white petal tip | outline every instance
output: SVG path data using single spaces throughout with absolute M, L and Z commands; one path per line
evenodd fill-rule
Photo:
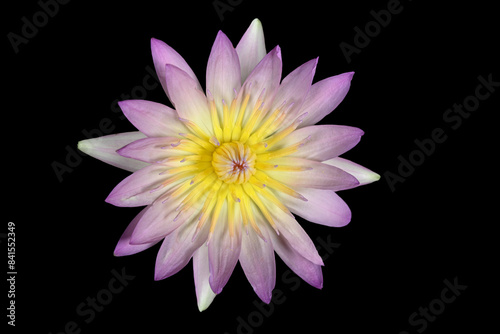
M 253 19 L 250 26 L 255 28 L 260 27 L 262 27 L 262 25 L 261 21 L 257 18 L 256 18 L 254 19 Z
M 366 171 L 362 176 L 360 179 L 358 175 L 358 177 L 359 185 L 364 185 L 372 183 L 377 181 L 380 180 L 380 175 L 374 172 L 370 171 Z
M 203 311 L 207 310 L 210 305 L 212 301 L 212 299 L 208 300 L 205 300 L 198 302 L 198 308 L 199 312 L 203 312 Z
M 91 150 L 92 145 L 88 145 L 90 144 L 89 141 L 91 139 L 85 139 L 87 140 L 82 140 L 77 143 L 77 149 L 84 153 L 89 154 L 88 152 Z
M 201 300 L 200 301 L 199 299 L 197 304 L 199 312 L 202 312 L 208 309 L 209 305 L 210 306 L 214 299 L 216 295 L 212 292 L 207 294 L 209 295 L 207 296 Z

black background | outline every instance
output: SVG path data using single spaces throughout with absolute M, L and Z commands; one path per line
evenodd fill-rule
M 16 329 L 39 333 L 62 333 L 67 323 L 74 320 L 81 333 L 138 332 L 279 333 L 294 332 L 304 324 L 311 333 L 398 333 L 402 331 L 432 333 L 452 333 L 469 328 L 480 334 L 497 313 L 487 302 L 496 303 L 493 253 L 495 240 L 492 228 L 499 223 L 497 215 L 491 215 L 499 197 L 494 187 L 497 177 L 496 123 L 500 88 L 481 104 L 455 131 L 442 119 L 445 111 L 474 93 L 480 76 L 499 82 L 498 21 L 493 7 L 477 1 L 441 3 L 426 1 L 401 1 L 402 10 L 348 62 L 338 45 L 343 42 L 354 45 L 355 27 L 364 28 L 373 18 L 370 12 L 387 8 L 388 1 L 283 2 L 233 1 L 232 11 L 224 11 L 222 21 L 211 1 L 68 2 L 15 53 L 6 35 L 10 32 L 21 34 L 22 16 L 31 19 L 41 9 L 35 0 L 4 4 L 4 98 L 2 139 L 4 191 L 2 232 L 6 232 L 8 220 L 16 223 Z M 299 287 L 280 276 L 289 269 L 277 260 L 277 288 L 283 296 L 268 315 L 260 316 L 253 301 L 258 301 L 239 266 L 222 293 L 204 313 L 197 310 L 191 264 L 174 276 L 156 283 L 153 279 L 155 257 L 159 246 L 129 257 L 117 258 L 112 255 L 117 240 L 140 208 L 119 208 L 103 202 L 110 190 L 129 173 L 86 156 L 71 160 L 75 166 L 58 181 L 52 163 L 67 164 L 68 147 L 75 152 L 77 143 L 107 118 L 114 134 L 135 129 L 111 108 L 113 102 L 141 86 L 148 67 L 153 68 L 149 45 L 151 36 L 165 41 L 186 59 L 204 86 L 205 65 L 217 31 L 222 29 L 236 45 L 253 18 L 262 20 L 268 50 L 279 44 L 282 50 L 284 75 L 311 58 L 320 56 L 315 81 L 347 71 L 356 71 L 349 94 L 337 109 L 323 122 L 361 127 L 366 133 L 359 144 L 344 156 L 377 172 L 383 177 L 374 184 L 339 193 L 354 213 L 351 223 L 342 229 L 302 223 L 313 240 L 329 238 L 340 246 L 325 260 L 323 290 L 317 290 L 301 280 Z M 413 141 L 429 138 L 434 128 L 442 128 L 447 138 L 392 192 L 384 175 L 387 171 L 398 174 L 399 156 L 407 157 L 418 148 Z M 456 278 L 467 289 L 425 328 L 409 324 L 410 315 L 440 297 L 445 278 L 452 282 Z M 77 313 L 77 306 L 107 287 L 113 272 L 123 270 L 135 278 L 91 319 Z M 142 98 L 169 104 L 159 85 Z M 1 292 L 3 313 L 8 303 L 6 288 Z M 239 329 L 239 317 L 255 325 Z M 6 239 L 2 239 L 2 250 L 6 253 Z

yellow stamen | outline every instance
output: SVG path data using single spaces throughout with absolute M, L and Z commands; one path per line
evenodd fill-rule
M 252 134 L 248 141 L 249 145 L 252 145 L 262 140 L 266 131 L 271 125 L 272 124 L 274 124 L 276 120 L 280 115 L 284 115 L 283 106 L 285 105 L 286 101 L 266 118 L 263 124 L 261 124 L 256 132 Z
M 215 172 L 214 171 L 213 168 L 208 168 L 203 171 L 203 172 L 196 174 L 196 176 L 192 179 L 190 184 L 195 184 L 200 181 L 201 181 L 206 177 L 207 177 Z
M 235 119 L 236 113 L 237 98 L 235 97 L 232 101 L 230 106 L 229 113 L 229 128 L 230 126 L 232 131 L 233 121 Z M 231 139 L 230 137 L 229 139 L 225 141 L 230 141 Z M 236 96 L 236 93 L 235 94 Z
M 194 135 L 189 133 L 185 134 L 186 133 L 179 133 L 179 135 L 187 139 L 188 139 L 197 144 L 209 152 L 213 152 L 215 148 L 206 141 L 201 139 Z
M 209 140 L 210 143 L 215 147 L 221 146 L 220 145 L 220 143 L 218 139 L 214 136 L 212 136 Z
M 222 185 L 222 181 L 218 180 L 217 181 L 213 183 L 212 188 L 208 195 L 206 199 L 203 207 L 201 211 L 201 216 L 200 216 L 198 224 L 196 228 L 195 235 L 196 235 L 210 215 L 214 206 L 215 206 L 217 200 L 217 196 L 216 195 L 218 191 Z
M 261 94 L 261 97 L 258 98 L 256 102 L 253 110 L 250 116 L 250 117 L 243 128 L 239 141 L 243 143 L 247 141 L 255 126 L 260 119 L 263 113 L 263 110 L 264 104 L 261 99 L 261 98 L 264 93 L 264 90 Z
M 228 225 L 227 227 L 229 232 L 230 238 L 230 248 L 233 249 L 233 243 L 235 232 L 235 220 L 237 219 L 236 214 L 236 208 L 237 202 L 233 200 L 231 196 L 227 196 L 228 214 Z
M 213 129 L 214 129 L 215 137 L 216 137 L 218 141 L 221 141 L 223 137 L 222 129 L 221 129 L 218 115 L 216 105 L 214 100 L 212 99 L 210 102 L 210 111 Z
M 286 172 L 284 171 L 291 172 L 297 172 L 311 170 L 314 168 L 310 167 L 292 166 L 280 165 L 276 165 L 277 167 L 273 170 L 275 171 L 279 171 Z
M 181 162 L 190 161 L 200 161 L 207 162 L 212 160 L 212 156 L 210 155 L 188 155 L 190 156 L 186 156 L 182 157 L 182 160 L 180 160 Z M 176 158 L 176 160 L 181 158 L 179 157 L 174 157 Z
M 179 118 L 179 120 L 185 124 L 185 125 L 197 135 L 204 140 L 207 140 L 209 137 L 198 125 L 191 121 L 187 119 Z
M 176 190 L 169 196 L 172 198 L 177 198 L 175 197 L 179 196 L 188 190 L 190 186 L 189 182 L 185 182 L 183 185 Z
M 304 139 L 292 145 L 277 150 L 264 153 L 257 152 L 257 161 L 259 162 L 266 161 L 280 157 L 289 155 L 295 152 L 302 146 L 310 139 L 310 135 Z
M 251 206 L 250 205 L 248 196 L 242 191 L 241 192 L 241 196 L 239 196 L 241 200 L 241 204 L 240 206 L 244 223 L 244 225 L 250 224 L 250 225 L 257 234 L 262 240 L 266 241 L 255 220 L 253 211 Z
M 178 155 L 180 156 L 174 156 L 166 158 L 162 160 L 155 162 L 159 164 L 164 164 L 168 165 L 169 163 L 176 162 L 182 162 L 186 161 L 186 156 Z M 195 154 L 194 156 L 196 156 Z
M 232 131 L 232 124 L 235 106 L 235 104 L 234 99 L 231 105 L 231 111 L 229 111 L 228 107 L 224 100 L 222 101 L 223 107 L 223 138 L 225 142 L 227 142 L 231 141 Z
M 229 183 L 229 194 L 235 202 L 240 202 L 240 199 L 238 198 L 237 191 L 235 188 L 238 186 L 232 182 L 230 185 Z
M 188 152 L 195 154 L 204 154 L 208 152 L 203 148 L 192 141 L 187 139 L 180 139 L 178 143 L 172 144 L 170 149 L 173 150 L 178 150 Z
M 195 186 L 181 203 L 176 210 L 179 210 L 184 211 L 192 207 L 198 200 L 213 184 L 217 178 L 213 173 L 211 175 Z M 192 183 L 189 184 L 192 185 Z
M 293 217 L 293 215 L 283 203 L 277 198 L 274 195 L 268 187 L 262 187 L 256 186 L 258 187 L 254 187 L 254 190 L 261 195 L 271 202 L 287 214 Z
M 266 129 L 265 130 L 262 135 L 261 138 L 266 138 L 275 132 L 277 128 L 279 128 L 284 121 L 288 114 L 287 115 L 287 110 L 290 109 L 293 104 L 292 102 L 282 113 L 280 113 L 278 118 Z
M 207 243 L 208 242 L 209 242 L 212 236 L 223 205 L 225 203 L 227 194 L 228 192 L 228 184 L 224 183 L 218 191 L 216 203 L 212 213 L 211 222 L 208 239 Z
M 266 140 L 266 144 L 267 143 L 269 147 L 271 147 L 276 143 L 283 139 L 295 130 L 302 121 L 303 119 L 307 114 L 308 113 L 304 113 L 304 114 L 300 116 L 291 124 L 287 127 L 281 131 L 275 134 L 271 137 L 267 139 Z
M 252 176 L 249 181 L 249 183 L 250 183 L 255 186 L 262 189 L 266 187 L 266 186 L 263 182 L 259 181 L 256 177 Z
M 296 198 L 300 199 L 304 201 L 307 201 L 307 199 L 299 193 L 290 188 L 283 184 L 275 180 L 263 172 L 258 171 L 255 175 L 256 178 L 267 186 Z
M 241 135 L 242 124 L 243 120 L 250 96 L 250 94 L 247 94 L 244 99 L 239 109 L 238 117 L 233 128 L 232 136 L 232 140 L 235 141 L 239 140 Z
M 257 161 L 255 165 L 255 168 L 261 170 L 275 170 L 278 166 L 277 164 L 273 164 L 261 162 Z
M 183 179 L 192 176 L 193 172 L 191 171 L 184 171 L 186 172 L 182 172 L 168 178 L 164 181 L 162 183 L 161 187 L 171 184 L 175 182 Z M 154 189 L 150 192 L 156 191 L 158 189 Z
M 254 190 L 254 188 L 251 184 L 247 183 L 246 182 L 243 186 L 244 191 L 257 206 L 260 210 L 261 212 L 275 231 L 279 234 L 279 232 L 275 223 L 267 208 L 262 202 Z
M 175 174 L 187 171 L 193 171 L 204 170 L 207 168 L 211 167 L 211 163 L 207 162 L 199 162 L 201 163 L 197 163 L 189 165 L 173 168 L 169 169 L 163 173 L 167 174 Z

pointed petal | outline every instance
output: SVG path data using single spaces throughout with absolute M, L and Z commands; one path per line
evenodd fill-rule
M 186 222 L 173 232 L 166 236 L 161 246 L 157 256 L 155 268 L 155 280 L 161 280 L 173 275 L 183 268 L 189 261 L 193 255 L 194 252 L 207 240 L 209 223 L 204 225 L 193 240 L 193 238 L 198 220 L 197 216 L 193 216 Z
M 152 203 L 161 193 L 159 192 L 150 192 L 159 186 L 166 179 L 165 175 L 160 175 L 166 168 L 162 165 L 149 165 L 130 175 L 119 183 L 108 196 L 105 201 L 116 206 L 125 207 L 130 207 L 148 205 Z
M 210 287 L 209 280 L 210 271 L 209 273 L 208 247 L 206 245 L 203 245 L 194 252 L 193 257 L 193 270 L 197 300 L 198 309 L 201 312 L 205 310 L 209 307 L 216 295 Z
M 293 166 L 303 168 L 310 168 L 312 169 L 301 171 L 266 171 L 269 176 L 278 181 L 293 188 L 300 187 L 322 189 L 327 189 L 335 191 L 353 188 L 359 184 L 358 180 L 355 177 L 339 168 L 323 163 L 305 159 L 290 157 L 286 157 L 269 160 L 269 163 L 280 166 Z
M 172 48 L 168 45 L 162 41 L 154 38 L 151 38 L 151 48 L 152 54 L 155 70 L 158 76 L 160 82 L 168 97 L 169 95 L 165 78 L 165 65 L 170 64 L 175 66 L 179 68 L 189 75 L 193 80 L 195 82 L 195 86 L 200 90 L 202 89 L 196 76 L 185 60 Z
M 307 112 L 308 114 L 304 120 L 299 126 L 299 128 L 315 124 L 321 120 L 337 107 L 342 101 L 349 91 L 350 85 L 354 72 L 348 72 L 336 76 L 330 77 L 313 84 L 305 100 L 300 114 Z
M 323 279 L 321 266 L 313 263 L 305 258 L 296 250 L 291 245 L 283 235 L 277 235 L 270 230 L 271 239 L 276 252 L 288 267 L 296 273 L 300 277 L 309 284 L 319 289 L 321 289 L 323 285 Z
M 247 77 L 258 63 L 263 59 L 266 54 L 265 42 L 262 24 L 259 19 L 254 19 L 244 34 L 236 47 L 236 51 L 238 55 L 241 69 L 242 82 L 244 82 Z
M 118 257 L 121 256 L 125 256 L 135 254 L 140 252 L 151 247 L 156 244 L 156 242 L 148 243 L 137 245 L 130 244 L 130 240 L 132 233 L 137 225 L 137 224 L 141 218 L 148 209 L 150 207 L 146 207 L 135 217 L 125 230 L 118 242 L 118 243 L 114 251 L 114 255 Z
M 318 57 L 305 63 L 294 70 L 283 79 L 273 102 L 272 110 L 279 107 L 285 100 L 287 104 L 293 103 L 293 105 L 288 112 L 287 117 L 281 125 L 278 130 L 286 127 L 294 121 L 301 113 L 303 103 L 310 89 L 318 61 Z
M 166 195 L 164 194 L 156 199 L 156 201 L 152 204 L 139 221 L 131 236 L 130 244 L 140 244 L 156 242 L 162 239 L 166 236 L 171 233 L 184 223 L 192 218 L 198 208 L 193 208 L 184 212 L 176 211 L 177 207 L 181 204 L 183 197 L 178 197 L 166 200 Z M 177 185 L 171 185 L 164 190 L 167 194 L 170 189 L 175 189 Z
M 283 236 L 294 249 L 305 258 L 315 264 L 319 265 L 323 265 L 323 262 L 317 251 L 316 247 L 306 232 L 295 219 L 295 218 L 279 209 L 270 210 L 271 215 L 281 236 Z
M 212 237 L 209 242 L 208 249 L 210 273 L 210 285 L 214 293 L 219 294 L 228 281 L 238 261 L 241 248 L 241 232 L 239 227 L 241 226 L 241 214 L 235 215 L 237 218 L 234 223 L 235 232 L 232 238 L 229 231 L 227 201 L 222 205 L 221 213 L 215 227 Z
M 281 201 L 292 212 L 311 222 L 332 227 L 341 227 L 347 225 L 351 219 L 351 211 L 345 202 L 334 192 L 330 190 L 325 190 L 310 188 L 297 188 L 296 191 L 305 197 L 308 201 L 304 201 L 283 193 L 277 193 L 276 195 Z
M 322 162 L 324 163 L 339 168 L 352 175 L 359 181 L 359 186 L 371 183 L 376 181 L 380 179 L 380 175 L 360 165 L 348 160 L 343 158 L 338 157 L 333 159 Z
M 123 157 L 116 153 L 116 150 L 136 140 L 147 137 L 142 133 L 138 131 L 136 132 L 130 132 L 110 135 L 97 138 L 88 139 L 78 142 L 78 149 L 83 152 L 97 159 L 116 167 L 124 169 L 128 171 L 134 172 L 149 165 L 146 163 L 132 159 Z
M 179 137 L 161 137 L 159 138 L 144 138 L 133 142 L 118 150 L 117 153 L 122 156 L 150 163 L 158 163 L 167 158 L 179 156 L 178 161 L 183 160 L 180 156 L 190 154 L 189 152 L 177 150 L 171 145 L 179 142 Z
M 207 101 L 206 97 L 201 90 L 198 89 L 195 81 L 182 70 L 175 66 L 167 64 L 165 73 L 167 85 L 171 100 L 179 116 L 182 118 L 190 120 L 207 131 L 207 134 L 213 135 L 211 127 L 211 120 Z
M 211 93 L 218 108 L 218 110 L 222 110 L 222 99 L 227 103 L 231 103 L 235 96 L 234 90 L 238 91 L 241 86 L 241 74 L 238 56 L 233 46 L 227 36 L 219 30 L 208 60 L 206 74 L 206 84 L 207 90 Z
M 252 229 L 248 233 L 242 232 L 242 246 L 239 261 L 249 282 L 260 299 L 266 303 L 270 303 L 272 296 L 272 290 L 274 289 L 276 280 L 276 266 L 275 262 L 274 249 L 266 228 L 260 230 L 267 242 L 264 242 Z
M 304 145 L 299 148 L 297 152 L 291 154 L 290 156 L 318 161 L 324 161 L 338 156 L 348 151 L 356 145 L 360 140 L 364 132 L 358 128 L 348 126 L 336 125 L 317 125 L 299 129 L 293 132 L 277 144 L 283 147 L 290 146 L 306 138 L 310 138 Z
M 262 95 L 263 105 L 262 107 L 265 113 L 271 107 L 272 103 L 280 84 L 282 72 L 281 48 L 277 46 L 272 50 L 260 61 L 247 78 L 238 96 L 238 100 L 241 101 L 248 94 L 250 94 L 246 115 L 244 121 L 246 122 L 255 106 L 259 108 L 259 105 L 256 106 L 258 98 Z
M 175 136 L 179 133 L 185 133 L 187 130 L 183 123 L 180 121 L 176 111 L 162 104 L 144 100 L 127 100 L 118 102 L 119 105 L 127 119 L 140 131 L 149 137 L 156 137 Z

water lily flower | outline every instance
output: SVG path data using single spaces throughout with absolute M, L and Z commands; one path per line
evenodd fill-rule
M 174 109 L 159 103 L 142 100 L 121 101 L 119 105 L 126 117 L 139 131 L 111 135 L 80 141 L 78 145 L 80 150 L 111 165 L 133 172 L 115 187 L 106 199 L 108 203 L 122 207 L 146 206 L 132 221 L 119 240 L 114 252 L 116 256 L 135 254 L 162 241 L 156 260 L 155 280 L 161 280 L 178 272 L 192 259 L 196 294 L 199 311 L 205 310 L 226 285 L 238 261 L 258 297 L 266 303 L 270 302 L 276 278 L 275 253 L 299 276 L 314 287 L 323 288 L 322 261 L 314 244 L 293 215 L 298 215 L 314 223 L 336 227 L 347 225 L 352 217 L 349 208 L 336 192 L 379 180 L 379 175 L 340 156 L 358 143 L 363 133 L 359 128 L 341 125 L 314 125 L 336 108 L 348 92 L 353 72 L 333 76 L 312 84 L 318 59 L 311 59 L 282 79 L 282 57 L 278 45 L 267 54 L 261 22 L 255 18 L 235 48 L 224 32 L 218 32 L 209 57 L 206 72 L 206 88 L 204 92 L 196 76 L 183 58 L 172 48 L 161 40 L 151 39 L 151 46 L 154 65 L 160 81 Z

